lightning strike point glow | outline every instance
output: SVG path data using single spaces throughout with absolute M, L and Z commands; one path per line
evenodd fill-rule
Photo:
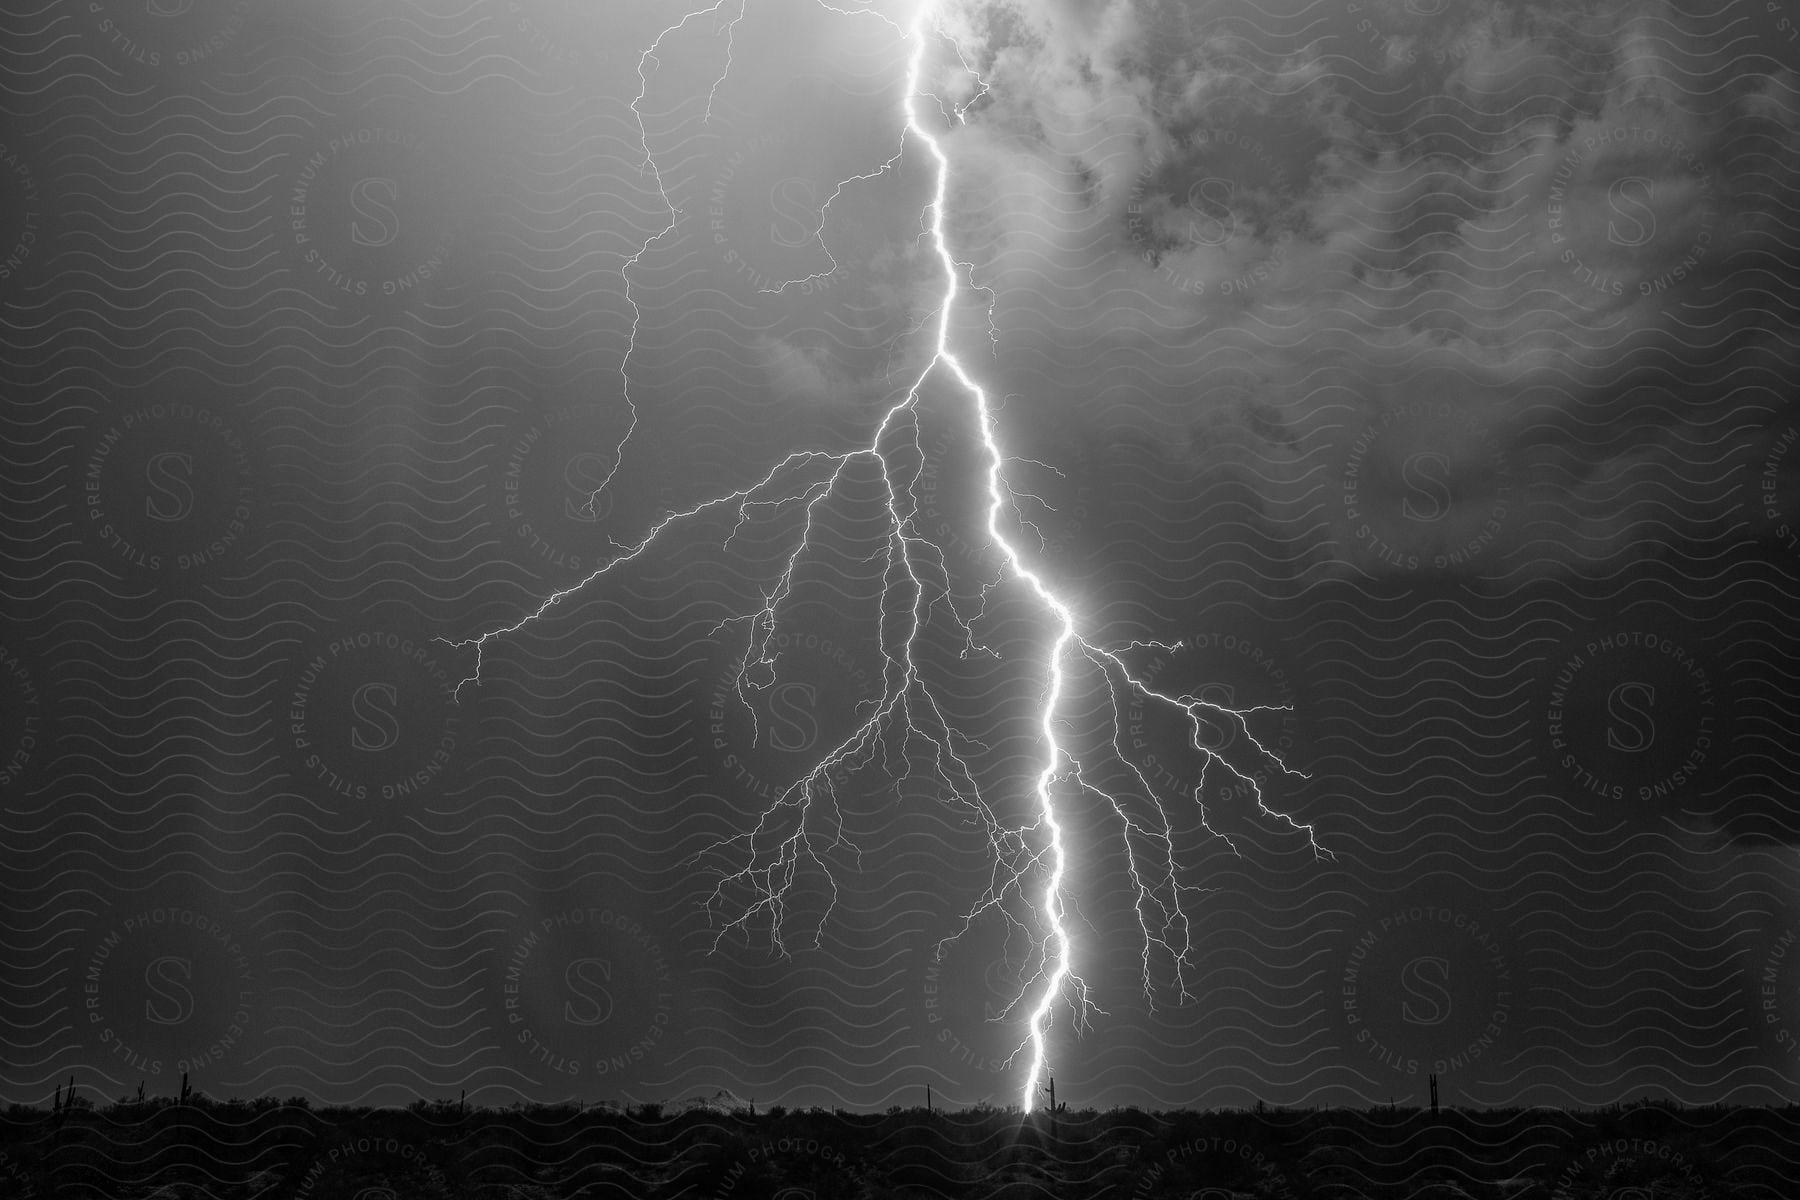
M 967 124 L 969 109 L 989 91 L 956 42 L 934 20 L 936 0 L 922 4 L 908 28 L 872 9 L 846 9 L 818 0 L 821 8 L 843 16 L 874 16 L 910 44 L 898 149 L 875 169 L 842 180 L 822 207 L 816 236 L 822 246 L 831 205 L 849 185 L 875 180 L 901 163 L 909 137 L 924 145 L 935 167 L 931 193 L 920 227 L 943 273 L 938 305 L 917 328 L 935 325 L 931 357 L 902 397 L 884 411 L 864 444 L 844 451 L 796 450 L 748 486 L 665 515 L 639 540 L 511 625 L 449 644 L 475 650 L 474 672 L 456 687 L 479 682 L 485 644 L 537 621 L 566 599 L 645 553 L 669 530 L 714 509 L 737 511 L 726 546 L 747 523 L 798 505 L 805 519 L 780 572 L 762 593 L 760 606 L 718 622 L 745 629 L 744 654 L 734 678 L 738 697 L 750 711 L 750 693 L 773 687 L 778 663 L 771 648 L 800 563 L 812 545 L 815 517 L 854 463 L 871 463 L 883 476 L 887 522 L 880 631 L 883 694 L 859 708 L 857 726 L 769 804 L 753 828 L 694 856 L 741 855 L 744 866 L 724 872 L 706 902 L 709 912 L 730 907 L 727 888 L 748 889 L 751 898 L 719 928 L 715 942 L 766 917 L 772 948 L 784 954 L 788 894 L 805 866 L 821 870 L 832 895 L 820 926 L 835 906 L 836 884 L 817 846 L 862 853 L 846 836 L 837 794 L 840 771 L 856 771 L 877 753 L 891 758 L 890 727 L 897 726 L 900 753 L 921 741 L 931 748 L 931 772 L 984 829 L 993 855 L 992 882 L 950 942 L 990 909 L 1027 933 L 1038 968 L 1005 1012 L 1030 1002 L 1025 1037 L 1013 1054 L 1027 1056 L 1021 1109 L 1032 1111 L 1049 1064 L 1049 1036 L 1060 1003 L 1067 1003 L 1078 1032 L 1099 1009 L 1074 965 L 1074 944 L 1066 924 L 1075 903 L 1067 887 L 1071 855 L 1053 791 L 1064 778 L 1108 804 L 1124 829 L 1125 863 L 1143 936 L 1143 986 L 1153 1005 L 1152 956 L 1157 951 L 1172 959 L 1182 1000 L 1190 999 L 1186 975 L 1193 943 L 1183 895 L 1200 890 L 1180 882 L 1172 823 L 1156 788 L 1120 743 L 1122 695 L 1137 695 L 1182 717 L 1205 769 L 1217 766 L 1247 784 L 1261 813 L 1305 834 L 1316 856 L 1326 856 L 1311 827 L 1266 806 L 1259 782 L 1206 745 L 1203 729 L 1210 720 L 1230 720 L 1281 773 L 1305 778 L 1254 737 L 1247 718 L 1272 706 L 1233 709 L 1192 695 L 1157 691 L 1133 670 L 1128 656 L 1141 650 L 1178 651 L 1182 643 L 1138 640 L 1110 647 L 1084 635 L 1077 614 L 1019 549 L 1005 527 L 1008 513 L 1019 530 L 1036 530 L 1017 507 L 1022 496 L 1005 478 L 1008 464 L 1036 461 L 1007 455 L 1000 444 L 995 405 L 951 347 L 950 319 L 963 288 L 986 293 L 989 338 L 997 343 L 993 292 L 974 281 L 974 265 L 954 257 L 945 226 L 951 158 L 919 112 L 929 43 L 941 37 L 977 88 L 969 101 L 950 109 L 933 95 L 945 124 Z M 968 394 L 985 463 L 986 532 L 1000 559 L 998 574 L 981 585 L 981 601 L 1009 578 L 1024 584 L 1054 625 L 1037 723 L 1044 757 L 1033 788 L 1033 821 L 1016 829 L 999 818 L 985 798 L 967 754 L 985 745 L 952 726 L 913 655 L 929 610 L 949 596 L 948 564 L 942 549 L 917 531 L 916 474 L 902 480 L 884 447 L 892 437 L 907 437 L 923 468 L 919 410 L 922 387 L 941 367 Z M 1073 662 L 1084 662 L 1104 683 L 1113 708 L 1112 758 L 1125 766 L 1154 815 L 1147 821 L 1133 815 L 1123 797 L 1097 784 L 1059 735 L 1057 723 Z M 639 59 L 640 92 L 632 103 L 647 167 L 671 217 L 621 267 L 633 319 L 622 366 L 631 420 L 614 464 L 595 496 L 609 486 L 638 422 L 627 373 L 642 315 L 632 294 L 630 270 L 679 223 L 681 214 L 664 189 L 639 106 L 649 89 L 646 68 L 669 35 L 731 3 L 720 1 L 688 13 L 657 36 Z M 890 633 L 885 600 L 904 588 L 908 626 L 899 637 Z M 726 25 L 726 65 L 708 93 L 707 116 L 731 65 L 732 42 L 747 0 Z M 982 650 L 969 617 L 949 611 L 966 638 L 961 658 Z M 1198 785 L 1189 798 L 1199 807 L 1202 828 L 1236 852 L 1236 844 L 1210 827 Z M 1026 907 L 1037 928 L 1023 926 L 1008 902 Z M 791 280 L 764 292 L 779 294 L 808 280 Z

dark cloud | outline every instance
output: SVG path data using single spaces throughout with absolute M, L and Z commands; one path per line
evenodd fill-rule
M 1359 4 L 1319 21 L 1265 8 L 1259 36 L 1252 12 L 1212 6 L 1081 4 L 1003 7 L 1004 17 L 963 28 L 990 92 L 950 139 L 959 186 L 959 232 L 992 295 L 1009 387 L 1177 453 L 1203 453 L 1234 422 L 1233 454 L 1288 482 L 1267 497 L 1272 523 L 1310 502 L 1308 446 L 1320 436 L 1405 419 L 1421 390 L 1455 405 L 1459 435 L 1429 423 L 1388 444 L 1438 456 L 1445 486 L 1491 508 L 1495 448 L 1508 469 L 1507 543 L 1479 563 L 1498 570 L 1529 539 L 1533 569 L 1576 568 L 1646 551 L 1633 538 L 1705 538 L 1719 531 L 1719 513 L 1689 505 L 1645 526 L 1656 480 L 1680 489 L 1716 475 L 1721 453 L 1748 462 L 1745 438 L 1722 445 L 1722 430 L 1768 419 L 1768 402 L 1731 364 L 1792 362 L 1793 350 L 1767 320 L 1768 304 L 1792 309 L 1775 147 L 1791 143 L 1797 105 L 1791 72 L 1746 72 L 1737 10 L 1704 21 L 1661 6 L 1404 3 Z M 1333 538 L 1318 552 L 1361 569 L 1382 569 L 1354 539 Z M 1442 549 L 1441 528 L 1420 528 L 1401 551 L 1429 556 Z M 1544 543 L 1544 526 L 1563 529 L 1559 546 Z

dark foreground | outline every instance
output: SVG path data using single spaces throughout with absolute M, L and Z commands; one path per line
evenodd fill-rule
M 820 1200 L 963 1197 L 1069 1200 L 1307 1200 L 1311 1198 L 1692 1200 L 1701 1197 L 1800 1198 L 1800 1109 L 1682 1108 L 1652 1103 L 1597 1111 L 1525 1110 L 1290 1110 L 1151 1113 L 1127 1110 L 1032 1115 L 986 1108 L 952 1113 L 894 1109 L 883 1116 L 691 1106 L 686 1111 L 550 1108 L 476 1109 L 442 1102 L 395 1109 L 314 1109 L 297 1102 L 220 1103 L 199 1100 L 68 1106 L 58 1113 L 16 1106 L 0 1116 L 0 1197 L 69 1200 L 249 1200 L 461 1200 L 562 1200 L 577 1197 Z

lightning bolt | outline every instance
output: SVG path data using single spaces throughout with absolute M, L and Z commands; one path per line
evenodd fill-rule
M 1199 808 L 1202 827 L 1237 853 L 1235 844 L 1210 826 L 1202 797 L 1207 772 L 1216 766 L 1248 785 L 1261 814 L 1305 835 L 1316 857 L 1328 857 L 1311 827 L 1267 806 L 1257 776 L 1205 744 L 1208 727 L 1227 722 L 1282 773 L 1306 779 L 1254 736 L 1249 719 L 1275 706 L 1234 708 L 1187 693 L 1156 689 L 1132 660 L 1142 652 L 1178 653 L 1183 643 L 1142 640 L 1110 645 L 1085 631 L 1080 615 L 1029 560 L 1007 528 L 1034 529 L 1019 511 L 1020 493 L 1006 479 L 1011 458 L 1001 446 L 995 406 L 951 346 L 950 319 L 963 288 L 988 293 L 988 332 L 994 340 L 993 295 L 974 281 L 974 264 L 956 259 L 945 226 L 951 158 L 920 109 L 921 98 L 935 99 L 944 124 L 966 123 L 969 109 L 989 91 L 952 37 L 934 20 L 938 0 L 925 0 L 907 28 L 873 9 L 846 9 L 818 0 L 832 14 L 880 19 L 910 46 L 898 148 L 879 167 L 841 181 L 822 207 L 816 235 L 822 247 L 831 204 L 850 186 L 876 179 L 902 162 L 909 138 L 923 146 L 936 170 L 920 227 L 942 272 L 943 291 L 921 328 L 930 327 L 932 354 L 902 398 L 885 409 L 864 443 L 844 451 L 795 450 L 750 485 L 664 515 L 635 543 L 510 625 L 449 644 L 475 651 L 474 671 L 456 687 L 479 682 L 485 645 L 521 629 L 648 551 L 672 529 L 712 512 L 736 512 L 730 540 L 749 523 L 797 507 L 805 516 L 780 572 L 753 609 L 718 623 L 743 629 L 745 650 L 734 677 L 737 695 L 754 718 L 750 695 L 774 686 L 777 658 L 771 646 L 821 510 L 854 465 L 873 464 L 884 482 L 887 525 L 878 643 L 883 658 L 882 695 L 859 708 L 856 727 L 768 805 L 752 829 L 701 852 L 744 857 L 742 868 L 724 872 L 706 902 L 709 912 L 730 912 L 714 940 L 766 918 L 772 947 L 785 953 L 786 900 L 804 868 L 817 867 L 836 898 L 835 880 L 818 847 L 859 849 L 844 837 L 837 788 L 876 756 L 906 759 L 921 742 L 928 750 L 929 771 L 984 829 L 994 856 L 990 884 L 947 945 L 991 911 L 1027 933 L 1035 969 L 1005 1013 L 1026 1005 L 1026 1034 L 1012 1057 L 1026 1056 L 1020 1108 L 1032 1111 L 1049 1067 L 1049 1037 L 1059 1006 L 1066 1004 L 1078 1031 L 1099 1008 L 1073 963 L 1069 849 L 1054 794 L 1066 780 L 1110 806 L 1124 831 L 1125 863 L 1143 936 L 1143 986 L 1152 999 L 1152 962 L 1159 952 L 1174 962 L 1180 995 L 1186 1001 L 1193 940 L 1184 896 L 1201 889 L 1180 882 L 1172 820 L 1158 789 L 1121 743 L 1125 703 L 1137 696 L 1181 718 L 1202 761 L 1200 783 L 1187 798 Z M 1032 791 L 1033 820 L 1017 827 L 1003 820 L 987 801 L 967 754 L 983 744 L 954 727 L 920 670 L 913 648 L 931 613 L 949 599 L 949 565 L 942 549 L 918 531 L 915 484 L 925 459 L 920 432 L 921 389 L 942 371 L 967 394 L 983 458 L 986 533 L 1000 560 L 996 576 L 981 587 L 982 602 L 1009 578 L 1025 586 L 1054 629 L 1037 719 L 1043 757 Z M 1107 691 L 1114 733 L 1108 759 L 1123 764 L 1136 785 L 1129 796 L 1101 784 L 1059 734 L 1059 713 L 1082 664 Z M 680 213 L 664 189 L 639 108 L 649 88 L 646 70 L 669 35 L 731 3 L 722 0 L 688 13 L 659 34 L 639 59 L 640 92 L 633 102 L 647 171 L 671 214 L 667 226 L 649 237 L 621 269 L 634 316 L 621 373 L 626 375 L 642 317 L 631 291 L 630 269 L 679 223 Z M 977 87 L 973 98 L 951 109 L 923 88 L 928 47 L 946 43 Z M 708 93 L 707 118 L 730 65 L 730 41 L 745 11 L 741 0 L 726 29 L 726 65 Z M 964 658 L 981 651 L 970 617 L 947 607 L 965 637 Z M 902 631 L 891 632 L 886 601 L 904 588 Z M 890 456 L 900 438 L 920 464 L 909 473 Z M 637 426 L 637 408 L 626 394 L 632 420 L 618 447 L 614 473 Z M 750 899 L 735 905 L 728 892 L 746 889 Z M 1130 799 L 1145 803 L 1150 814 L 1135 816 Z
M 685 28 L 690 21 L 721 12 L 731 0 L 717 0 L 713 5 L 688 12 L 679 21 L 661 31 L 640 56 L 636 70 L 641 86 L 629 106 L 636 120 L 642 156 L 638 167 L 648 174 L 669 216 L 662 229 L 650 235 L 620 267 L 625 299 L 632 311 L 628 341 L 620 363 L 622 394 L 630 419 L 616 449 L 612 465 L 589 496 L 585 513 L 593 517 L 598 498 L 606 491 L 623 462 L 626 445 L 638 428 L 638 410 L 631 394 L 630 365 L 643 315 L 633 291 L 631 273 L 654 244 L 678 227 L 681 213 L 669 196 L 649 143 L 649 135 L 640 106 L 648 96 L 649 80 L 646 70 L 651 62 L 657 62 L 663 39 Z M 709 91 L 704 120 L 710 124 L 717 92 L 730 70 L 737 25 L 743 20 L 746 0 L 738 0 L 737 15 L 726 23 L 726 64 Z

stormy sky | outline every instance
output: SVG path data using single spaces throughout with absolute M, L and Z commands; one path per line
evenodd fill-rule
M 37 1103 L 66 1080 L 111 1098 L 137 1089 L 393 1104 L 466 1090 L 472 1101 L 661 1100 L 718 1092 L 793 1105 L 1017 1103 L 1026 1013 L 1042 991 L 1043 710 L 1056 623 L 990 534 L 983 430 L 971 393 L 933 355 L 946 284 L 929 209 L 946 162 L 941 227 L 958 265 L 946 347 L 985 391 L 1003 464 L 1002 533 L 1105 655 L 1068 653 L 1052 799 L 1068 857 L 1065 925 L 1093 1010 L 1055 1009 L 1049 1049 L 1059 1097 L 1079 1106 L 1420 1103 L 1435 1071 L 1448 1104 L 1773 1103 L 1800 1099 L 1800 636 L 1800 413 L 1796 413 L 1800 15 L 1779 1 L 1268 0 L 946 3 L 928 24 L 915 131 L 903 131 L 914 5 L 552 0 L 51 0 L 0 16 L 0 555 L 1 1095 Z M 891 696 L 903 661 L 906 697 L 796 805 L 791 789 Z M 1096 665 L 1194 702 L 1198 726 Z

